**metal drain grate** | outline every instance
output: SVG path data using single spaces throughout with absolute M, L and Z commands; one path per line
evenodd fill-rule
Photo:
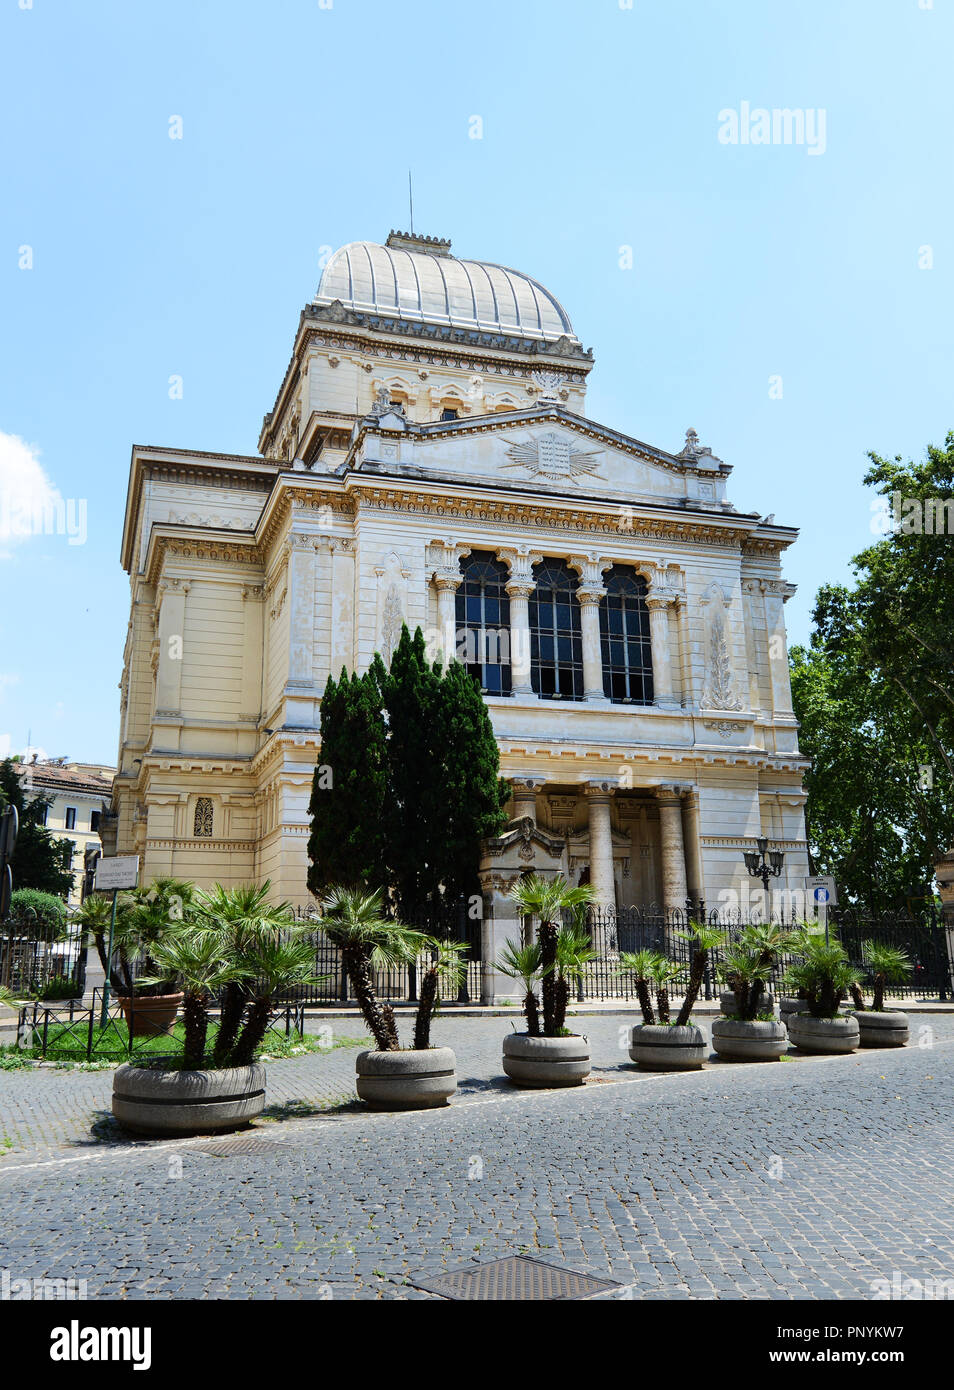
M 191 1144 L 187 1147 L 192 1151 L 215 1157 L 225 1157 L 255 1155 L 274 1152 L 275 1146 L 273 1141 L 255 1136 L 234 1136 L 211 1140 L 206 1142 Z
M 432 1278 L 410 1278 L 411 1285 L 453 1300 L 486 1301 L 528 1301 L 585 1299 L 597 1293 L 620 1287 L 617 1282 L 599 1278 L 523 1256 L 511 1256 L 480 1265 L 466 1266 Z

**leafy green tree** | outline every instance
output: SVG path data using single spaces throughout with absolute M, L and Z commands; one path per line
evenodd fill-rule
M 384 885 L 384 821 L 387 774 L 385 757 L 386 731 L 379 674 L 376 668 L 363 676 L 342 671 L 339 682 L 329 677 L 321 706 L 322 756 L 314 774 L 310 807 L 312 826 L 308 848 L 310 863 L 307 886 L 317 895 L 336 883 Z
M 66 927 L 66 906 L 63 899 L 53 894 L 30 888 L 20 888 L 14 890 L 11 896 L 9 917 L 12 924 L 33 938 L 49 941 L 57 940 Z
M 903 907 L 911 894 L 930 882 L 938 855 L 954 841 L 954 808 L 948 778 L 935 775 L 932 785 L 922 785 L 921 768 L 932 763 L 929 737 L 899 693 L 864 664 L 859 644 L 841 641 L 835 647 L 816 631 L 810 648 L 793 647 L 791 658 L 793 704 L 800 723 L 800 746 L 813 763 L 805 777 L 807 830 L 811 872 L 833 874 L 845 899 L 878 910 Z M 829 616 L 833 610 L 834 591 L 828 588 L 818 598 Z
M 0 764 L 0 810 L 10 804 L 16 808 L 19 820 L 19 829 L 11 865 L 14 888 L 33 888 L 65 898 L 73 888 L 73 875 L 70 870 L 74 849 L 73 842 L 66 838 L 57 838 L 42 824 L 53 798 L 44 794 L 32 795 L 28 802 L 14 759 L 6 758 Z

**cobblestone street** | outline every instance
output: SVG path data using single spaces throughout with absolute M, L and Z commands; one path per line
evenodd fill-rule
M 393 1115 L 368 1115 L 351 1103 L 354 1047 L 278 1062 L 269 1067 L 269 1118 L 257 1127 L 259 1151 L 219 1158 L 195 1152 L 195 1141 L 128 1144 L 106 1119 L 112 1073 L 37 1071 L 0 1073 L 0 1112 L 7 1145 L 0 1170 L 5 1216 L 4 1266 L 15 1276 L 87 1279 L 90 1297 L 428 1298 L 410 1281 L 471 1262 L 522 1252 L 618 1281 L 625 1298 L 872 1298 L 880 1278 L 954 1279 L 954 1184 L 949 1159 L 954 1102 L 954 1017 L 913 1015 L 912 1047 L 833 1058 L 800 1058 L 770 1066 L 716 1064 L 695 1075 L 642 1074 L 619 1067 L 622 1017 L 586 1019 L 595 1065 L 592 1081 L 570 1092 L 515 1091 L 501 1078 L 499 1054 L 508 1019 L 443 1019 L 435 1035 L 457 1051 L 461 1093 L 447 1110 Z M 356 1037 L 361 1026 L 345 1019 L 338 1031 Z

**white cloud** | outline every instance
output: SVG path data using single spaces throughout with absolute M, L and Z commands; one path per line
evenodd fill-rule
M 50 481 L 39 462 L 39 450 L 17 436 L 0 431 L 0 543 L 21 541 L 35 535 L 63 533 L 64 501 L 59 491 Z

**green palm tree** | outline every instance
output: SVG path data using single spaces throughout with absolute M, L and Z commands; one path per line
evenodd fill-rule
M 391 1007 L 378 1001 L 373 986 L 372 969 L 387 969 L 412 964 L 431 940 L 427 936 L 383 915 L 381 890 L 370 893 L 357 888 L 333 887 L 321 902 L 323 917 L 322 925 L 329 940 L 341 950 L 343 963 L 360 1009 L 379 1051 L 398 1050 L 399 1044 Z
M 756 996 L 755 1013 L 759 1012 L 761 1006 L 758 1000 L 780 955 L 787 951 L 791 951 L 803 937 L 805 928 L 795 932 L 786 929 L 772 922 L 750 924 L 742 931 L 739 942 L 742 946 L 756 950 L 761 954 L 756 974 L 749 982 L 749 989 Z
M 671 1024 L 669 997 L 669 988 L 683 973 L 682 965 L 669 959 L 663 955 L 659 955 L 652 968 L 650 977 L 655 990 L 657 1015 L 659 1024 L 667 1025 Z
M 912 961 L 908 952 L 901 948 L 866 940 L 863 944 L 864 957 L 867 962 L 870 973 L 872 986 L 872 1011 L 883 1011 L 885 990 L 888 985 L 898 985 L 908 982 L 912 972 Z M 851 990 L 854 1004 L 864 1012 L 865 1007 L 858 983 Z
M 98 957 L 105 977 L 109 972 L 109 966 L 107 960 L 107 944 L 112 908 L 111 896 L 103 893 L 95 893 L 86 897 L 73 915 L 72 922 L 91 934 Z
M 183 924 L 169 931 L 151 947 L 153 958 L 161 973 L 160 979 L 175 978 L 184 991 L 183 1012 L 185 1034 L 183 1059 L 187 1069 L 200 1069 L 204 1061 L 209 1018 L 209 1007 L 214 994 L 246 973 L 238 962 L 223 958 L 223 939 L 216 931 Z
M 786 984 L 798 990 L 807 1003 L 808 1011 L 813 1017 L 834 1018 L 837 1014 L 839 1006 L 863 976 L 853 967 L 841 942 L 833 937 L 827 942 L 820 935 L 803 938 L 799 945 L 800 960 L 790 966 L 786 976 Z
M 263 942 L 278 942 L 297 929 L 294 914 L 289 903 L 269 904 L 270 879 L 261 885 L 245 884 L 227 888 L 218 883 L 208 890 L 195 893 L 188 907 L 188 919 L 201 928 L 218 936 L 223 957 L 246 968 L 224 983 L 221 992 L 220 1021 L 213 1054 L 216 1065 L 222 1065 L 235 1046 L 244 1014 L 251 1001 L 250 979 L 254 978 L 254 953 Z
M 571 913 L 572 923 L 559 931 L 557 939 L 556 968 L 555 1026 L 558 1034 L 564 1031 L 571 984 L 583 977 L 587 965 L 598 958 L 599 954 L 592 946 L 589 931 L 585 928 L 586 904 L 580 904 Z
M 652 1026 L 656 1021 L 650 990 L 659 962 L 666 959 L 660 953 L 647 948 L 643 948 L 635 952 L 620 952 L 617 974 L 623 976 L 630 975 L 634 982 L 644 1024 Z
M 415 1020 L 414 1049 L 423 1050 L 430 1048 L 430 1028 L 432 1019 L 439 1006 L 439 998 L 446 994 L 456 995 L 466 970 L 465 955 L 468 949 L 467 944 L 431 938 L 427 948 L 431 955 L 431 963 L 425 971 L 421 981 L 419 1002 Z
M 719 971 L 721 979 L 735 993 L 737 1018 L 746 1021 L 752 1021 L 759 1012 L 765 972 L 764 953 L 760 945 L 746 939 L 744 932 L 741 939 L 724 952 Z
M 515 884 L 508 896 L 517 904 L 522 915 L 536 916 L 539 920 L 538 937 L 541 951 L 543 1030 L 545 1037 L 559 1036 L 558 1023 L 557 947 L 562 915 L 566 911 L 572 912 L 593 902 L 595 898 L 595 891 L 591 884 L 572 887 L 562 875 L 547 879 L 537 875 L 530 875 Z
M 539 1013 L 539 1000 L 536 990 L 542 975 L 540 943 L 536 942 L 525 945 L 515 943 L 508 938 L 496 963 L 496 969 L 510 978 L 521 981 L 524 989 L 523 1008 L 527 1022 L 528 1036 L 540 1036 Z
M 682 938 L 692 943 L 693 951 L 687 990 L 676 1020 L 676 1026 L 687 1026 L 704 978 L 711 952 L 724 944 L 725 936 L 724 932 L 703 922 L 691 920 L 687 932 L 679 934 Z
M 250 1064 L 263 1040 L 271 1018 L 276 995 L 293 985 L 320 983 L 314 976 L 314 952 L 310 941 L 304 939 L 305 928 L 291 925 L 284 940 L 264 934 L 251 941 L 243 959 L 242 968 L 247 970 L 254 981 L 251 1000 L 245 1021 L 228 1060 L 231 1066 L 245 1066 Z

